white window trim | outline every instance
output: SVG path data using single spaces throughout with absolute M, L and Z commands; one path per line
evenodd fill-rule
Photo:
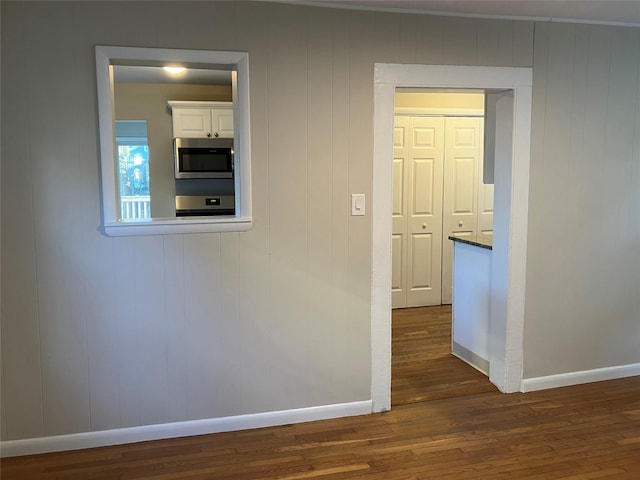
M 97 87 L 100 140 L 103 221 L 104 232 L 110 236 L 119 236 L 240 231 L 248 231 L 252 226 L 251 187 L 251 167 L 248 53 L 215 51 L 106 46 L 96 46 Z M 114 122 L 113 77 L 111 65 L 113 61 L 142 62 L 167 62 L 220 65 L 232 69 L 234 86 L 233 92 L 234 118 L 234 144 L 236 163 L 235 187 L 236 191 L 236 215 L 220 217 L 153 218 L 149 221 L 134 221 L 120 220 L 118 214 Z

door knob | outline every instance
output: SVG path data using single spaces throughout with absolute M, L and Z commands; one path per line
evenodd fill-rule
M 425 229 L 427 228 L 427 224 L 425 223 L 423 223 L 422 228 Z
M 460 220 L 458 224 L 460 228 L 461 227 L 463 226 L 463 222 L 461 221 Z

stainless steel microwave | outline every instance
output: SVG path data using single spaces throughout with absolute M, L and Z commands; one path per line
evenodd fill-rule
M 174 138 L 175 179 L 226 179 L 234 177 L 234 155 L 233 138 Z

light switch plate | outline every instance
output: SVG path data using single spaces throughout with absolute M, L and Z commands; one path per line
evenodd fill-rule
M 365 194 L 351 194 L 351 216 L 365 216 Z

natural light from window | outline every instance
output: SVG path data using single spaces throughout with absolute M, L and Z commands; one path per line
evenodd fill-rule
M 118 190 L 120 210 L 120 219 L 125 220 L 151 220 L 149 161 L 149 153 L 147 135 L 147 121 L 115 121 L 116 141 L 118 160 Z

